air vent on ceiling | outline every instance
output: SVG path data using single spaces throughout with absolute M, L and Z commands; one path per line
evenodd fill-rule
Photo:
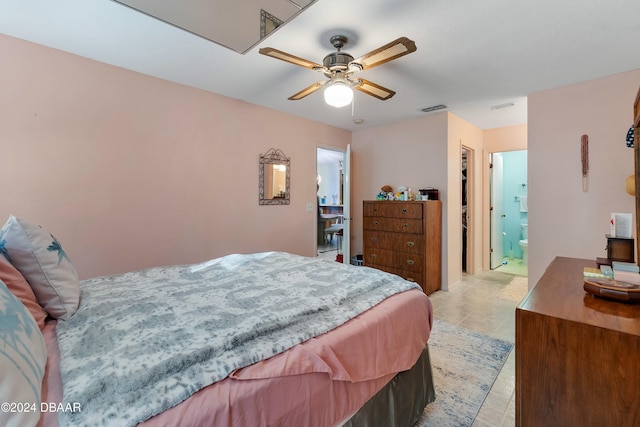
M 426 112 L 431 112 L 439 110 L 446 109 L 447 107 L 446 105 L 442 104 L 438 105 L 436 105 L 434 106 L 428 107 L 421 109 L 421 111 Z
M 514 103 L 512 102 L 508 102 L 506 103 L 500 104 L 491 106 L 490 109 L 494 110 L 506 108 L 514 106 Z

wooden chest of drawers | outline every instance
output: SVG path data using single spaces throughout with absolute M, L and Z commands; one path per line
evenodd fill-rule
M 544 274 L 516 308 L 515 319 L 516 324 L 515 343 L 516 427 L 598 427 L 605 426 L 628 427 L 640 425 L 640 365 L 637 358 L 640 353 L 640 306 L 597 298 L 586 293 L 583 288 L 583 267 L 596 267 L 595 261 L 558 257 L 549 265 Z
M 414 201 L 410 202 L 392 201 L 363 201 L 363 249 L 364 265 L 392 273 L 420 284 L 425 293 L 429 294 L 441 288 L 441 201 Z

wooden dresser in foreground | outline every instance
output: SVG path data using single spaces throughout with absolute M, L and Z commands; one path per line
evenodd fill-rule
M 441 251 L 442 205 L 440 200 L 432 201 L 363 201 L 363 251 L 364 265 L 395 274 L 420 284 L 425 293 L 429 294 L 441 288 Z
M 516 426 L 567 427 L 640 426 L 640 305 L 603 300 L 585 293 L 583 289 L 583 268 L 596 266 L 594 261 L 569 258 L 555 258 L 540 280 L 529 292 L 516 309 Z

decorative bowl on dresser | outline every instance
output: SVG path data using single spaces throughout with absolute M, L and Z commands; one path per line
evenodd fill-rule
M 363 247 L 364 265 L 395 274 L 419 284 L 427 295 L 441 288 L 441 267 L 442 203 L 438 200 L 431 201 L 363 201 Z

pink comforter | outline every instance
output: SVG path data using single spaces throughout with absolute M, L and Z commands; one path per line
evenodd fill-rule
M 393 296 L 334 330 L 310 340 L 274 357 L 236 371 L 226 379 L 202 389 L 180 404 L 142 423 L 145 427 L 166 426 L 227 426 L 231 427 L 290 426 L 303 427 L 334 426 L 352 414 L 390 381 L 396 374 L 413 366 L 427 342 L 432 327 L 432 306 L 427 296 L 421 290 L 411 290 Z M 61 402 L 62 388 L 59 367 L 59 355 L 55 330 L 56 321 L 49 321 L 43 331 L 49 352 L 43 387 L 42 402 Z M 59 426 L 56 413 L 42 413 L 39 426 Z

